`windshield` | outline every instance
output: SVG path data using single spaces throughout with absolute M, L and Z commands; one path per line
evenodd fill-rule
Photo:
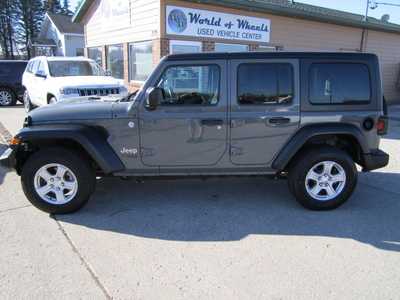
M 53 77 L 78 76 L 103 76 L 104 73 L 100 66 L 94 62 L 88 61 L 48 61 L 50 75 Z

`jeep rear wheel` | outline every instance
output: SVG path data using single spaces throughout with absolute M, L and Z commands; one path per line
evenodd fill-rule
M 305 207 L 314 210 L 328 210 L 336 208 L 346 202 L 353 192 L 357 182 L 357 170 L 352 159 L 348 154 L 341 150 L 333 147 L 322 147 L 305 152 L 298 156 L 292 167 L 289 171 L 289 186 L 297 201 Z
M 23 167 L 21 177 L 22 184 L 24 192 L 28 199 L 33 205 L 42 210 L 49 213 L 61 214 L 70 213 L 78 210 L 87 202 L 95 187 L 95 175 L 91 166 L 75 152 L 61 148 L 52 148 L 38 151 L 30 157 Z

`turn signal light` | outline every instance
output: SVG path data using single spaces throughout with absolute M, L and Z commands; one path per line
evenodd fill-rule
M 377 131 L 378 135 L 383 135 L 387 134 L 388 128 L 388 121 L 387 117 L 383 116 L 379 118 L 376 124 Z
M 9 145 L 17 145 L 21 144 L 21 140 L 19 138 L 15 137 L 14 137 L 10 140 Z

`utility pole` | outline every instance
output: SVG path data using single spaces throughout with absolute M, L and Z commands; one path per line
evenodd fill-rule
M 366 41 L 366 37 L 367 33 L 365 25 L 362 30 L 361 40 L 360 43 L 360 47 L 359 51 L 362 52 L 364 52 Z M 364 18 L 364 22 L 368 22 L 368 15 L 369 9 L 371 2 L 371 0 L 365 0 L 367 1 L 366 10 Z
M 365 14 L 364 21 L 368 22 L 368 15 L 369 9 L 371 2 L 370 0 L 367 0 L 366 10 Z

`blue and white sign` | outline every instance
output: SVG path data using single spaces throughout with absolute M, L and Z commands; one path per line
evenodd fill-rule
M 170 6 L 166 6 L 166 28 L 167 34 L 200 37 L 205 37 L 221 39 L 237 40 L 266 43 L 270 41 L 270 31 L 271 21 L 268 19 L 222 13 L 205 10 L 193 9 L 184 7 Z

